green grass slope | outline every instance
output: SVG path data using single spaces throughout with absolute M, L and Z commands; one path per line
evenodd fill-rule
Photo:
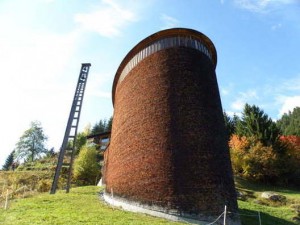
M 134 225 L 155 225 L 182 224 L 184 223 L 177 223 L 158 218 L 145 215 L 128 212 L 112 208 L 108 206 L 99 200 L 99 187 L 89 186 L 85 187 L 73 188 L 70 193 L 59 192 L 54 195 L 51 195 L 46 193 L 37 195 L 34 197 L 13 201 L 10 207 L 7 211 L 0 209 L 0 224 L 11 225 L 44 224 L 42 225 L 76 224 L 123 225 L 127 224 Z
M 47 225 L 72 224 L 127 225 L 155 225 L 162 224 L 166 225 L 184 224 L 141 214 L 123 211 L 109 206 L 99 200 L 99 194 L 100 188 L 93 186 L 73 188 L 69 194 L 59 191 L 54 196 L 46 193 L 23 199 L 18 199 L 11 201 L 9 210 L 0 209 L 0 224 L 11 225 L 43 224 Z M 237 180 L 237 186 L 239 191 L 245 193 L 246 197 L 243 201 L 239 199 L 239 203 L 242 225 L 260 225 L 257 216 L 259 210 L 261 214 L 262 225 L 294 225 L 300 223 L 293 222 L 292 218 L 298 215 L 293 209 L 293 206 L 300 204 L 300 192 L 295 190 L 283 189 L 265 186 L 261 186 L 240 180 Z M 275 205 L 267 202 L 257 203 L 260 198 L 260 194 L 264 191 L 275 191 L 286 196 L 288 201 L 283 204 Z
M 300 209 L 300 191 L 288 188 L 282 188 L 274 186 L 260 184 L 253 182 L 246 181 L 242 179 L 236 178 L 236 187 L 238 191 L 244 194 L 243 200 L 238 200 L 240 216 L 243 225 L 259 225 L 258 212 L 260 212 L 261 216 L 261 225 L 289 225 L 300 224 L 300 218 L 297 212 L 297 209 Z M 285 196 L 286 200 L 282 202 L 274 202 L 266 200 L 261 198 L 261 194 L 266 191 L 274 192 L 276 193 Z M 299 218 L 299 221 L 295 220 L 295 218 Z

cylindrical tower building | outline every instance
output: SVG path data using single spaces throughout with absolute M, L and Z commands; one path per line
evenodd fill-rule
M 210 39 L 200 32 L 190 29 L 176 28 L 161 31 L 146 38 L 136 45 L 126 56 L 118 68 L 114 79 L 112 95 L 114 107 L 114 117 L 109 149 L 106 153 L 105 165 L 106 197 L 112 196 L 126 202 L 137 204 L 145 208 L 159 210 L 171 214 L 203 221 L 210 221 L 223 212 L 225 204 L 230 212 L 237 212 L 237 203 L 225 130 L 221 103 L 215 71 L 217 60 L 216 50 Z M 232 218 L 233 224 L 239 224 L 238 219 Z

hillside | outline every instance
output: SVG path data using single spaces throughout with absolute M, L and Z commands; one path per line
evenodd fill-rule
M 99 195 L 100 187 L 89 186 L 83 187 L 73 188 L 69 194 L 63 192 L 59 192 L 55 195 L 51 195 L 47 193 L 37 195 L 34 197 L 19 200 L 12 202 L 11 207 L 6 211 L 0 208 L 0 224 L 11 225 L 44 224 L 42 225 L 65 224 L 90 224 L 113 225 L 111 224 L 120 225 L 128 224 L 135 225 L 158 225 L 162 224 L 166 225 L 170 224 L 182 224 L 178 223 L 170 222 L 166 220 L 139 214 L 131 213 L 112 208 L 99 200 Z
M 47 193 L 39 194 L 24 199 L 14 200 L 10 203 L 10 207 L 6 212 L 2 207 L 0 210 L 0 224 L 12 225 L 41 224 L 97 224 L 110 225 L 114 224 L 119 225 L 129 224 L 134 225 L 178 224 L 183 224 L 141 214 L 126 212 L 115 208 L 111 208 L 99 199 L 99 194 L 100 188 L 92 186 L 73 188 L 69 194 L 61 191 L 54 195 L 50 195 Z M 236 184 L 238 188 L 239 192 L 243 193 L 244 200 L 239 200 L 240 213 L 243 225 L 254 225 L 259 224 L 257 211 L 261 212 L 262 225 L 292 225 L 299 224 L 299 222 L 293 221 L 292 218 L 298 216 L 294 209 L 299 209 L 300 205 L 300 191 L 286 189 L 254 184 L 238 179 Z M 274 191 L 287 197 L 287 200 L 281 204 L 273 204 L 267 201 L 263 202 L 259 196 L 264 191 Z
M 279 187 L 261 184 L 244 180 L 239 178 L 235 178 L 237 191 L 241 194 L 238 201 L 241 220 L 242 220 L 244 225 L 254 225 L 259 224 L 258 217 L 258 210 L 261 214 L 262 225 L 285 225 L 300 224 L 300 219 L 299 215 L 300 211 L 300 191 L 293 188 L 289 188 Z M 261 197 L 262 192 L 274 192 L 287 198 L 285 199 L 274 201 L 268 200 Z

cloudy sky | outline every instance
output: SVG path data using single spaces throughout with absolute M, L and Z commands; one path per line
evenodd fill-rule
M 174 27 L 183 27 L 195 29 L 207 35 L 215 44 L 218 54 L 217 76 L 224 110 L 231 114 L 240 112 L 246 102 L 260 107 L 275 120 L 296 106 L 300 106 L 300 0 L 147 0 L 90 0 L 86 1 L 76 0 L 71 1 L 55 0 L 0 0 L 0 51 L 1 81 L 0 94 L 1 98 L 0 135 L 0 165 L 2 165 L 24 131 L 29 128 L 31 121 L 37 120 L 41 122 L 45 132 L 49 139 L 47 144 L 49 148 L 54 147 L 57 151 L 61 144 L 80 68 L 82 63 L 91 63 L 90 72 L 81 116 L 80 127 L 81 131 L 88 123 L 93 124 L 101 119 L 108 118 L 113 114 L 111 99 L 111 88 L 114 75 L 120 63 L 129 50 L 142 39 L 159 30 Z

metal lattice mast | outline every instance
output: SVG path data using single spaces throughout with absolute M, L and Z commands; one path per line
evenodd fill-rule
M 66 166 L 68 171 L 67 178 L 66 192 L 68 193 L 70 188 L 71 179 L 72 173 L 72 168 L 75 152 L 76 151 L 75 147 L 77 132 L 82 104 L 86 83 L 88 77 L 89 69 L 91 65 L 90 63 L 82 64 L 74 97 L 65 133 L 62 145 L 59 153 L 57 165 L 51 189 L 50 194 L 55 194 L 61 170 L 63 165 Z M 64 163 L 64 159 L 68 161 L 67 163 Z

